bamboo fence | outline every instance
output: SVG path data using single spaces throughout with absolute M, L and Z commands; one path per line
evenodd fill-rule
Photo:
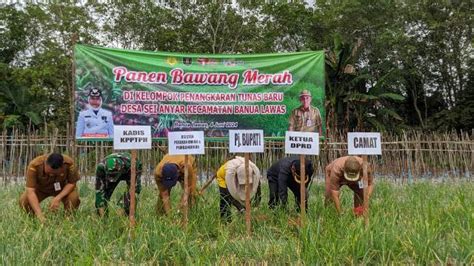
M 474 168 L 474 132 L 428 133 L 412 131 L 397 136 L 382 134 L 382 156 L 368 156 L 377 178 L 386 178 L 401 182 L 410 182 L 419 179 L 442 180 L 473 179 L 471 174 Z M 58 129 L 41 133 L 35 132 L 22 133 L 16 130 L 1 133 L 0 138 L 1 147 L 0 152 L 0 180 L 3 184 L 23 182 L 25 172 L 29 162 L 36 156 L 54 151 L 72 155 L 75 159 L 83 180 L 93 181 L 95 167 L 100 160 L 113 151 L 112 142 L 78 142 L 74 144 L 74 138 L 58 134 Z M 228 144 L 224 141 L 206 141 L 206 155 L 196 156 L 198 171 L 200 179 L 206 179 L 214 173 L 217 169 L 228 157 Z M 321 144 L 320 156 L 311 157 L 317 169 L 316 178 L 323 180 L 323 167 L 336 158 L 347 154 L 346 134 L 331 137 Z M 142 177 L 144 183 L 148 185 L 153 182 L 153 169 L 163 156 L 168 147 L 165 139 L 154 142 L 151 150 L 139 150 L 138 155 L 144 166 Z M 261 154 L 254 154 L 252 158 L 264 173 L 272 163 L 285 156 L 283 141 L 268 140 L 265 144 L 265 152 Z

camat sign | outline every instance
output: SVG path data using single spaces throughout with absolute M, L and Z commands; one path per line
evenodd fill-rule
M 348 153 L 352 155 L 382 155 L 381 146 L 381 137 L 380 133 L 376 132 L 349 132 L 348 135 Z

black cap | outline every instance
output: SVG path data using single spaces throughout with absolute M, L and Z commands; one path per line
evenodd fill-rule
M 162 171 L 162 178 L 161 183 L 167 188 L 171 188 L 177 184 L 179 176 L 178 170 L 178 166 L 176 164 L 172 163 L 167 163 L 163 166 Z
M 94 97 L 101 97 L 102 95 L 101 90 L 97 88 L 93 87 L 92 87 L 89 92 L 87 96 Z

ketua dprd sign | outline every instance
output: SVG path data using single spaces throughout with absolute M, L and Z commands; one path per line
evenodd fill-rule
M 229 130 L 229 152 L 234 153 L 262 153 L 264 150 L 264 136 L 263 130 Z
M 204 131 L 181 131 L 183 132 L 178 131 L 178 132 L 168 132 L 169 150 L 169 155 L 203 154 L 205 153 L 204 148 Z
M 285 135 L 285 153 L 288 154 L 314 155 L 319 155 L 319 134 L 317 133 L 306 132 L 292 131 L 287 131 Z
M 348 132 L 348 154 L 353 155 L 382 155 L 381 144 L 381 136 L 379 132 Z
M 151 145 L 152 141 L 151 136 L 151 130 L 150 126 L 114 126 L 114 149 L 120 150 L 131 149 L 151 149 Z

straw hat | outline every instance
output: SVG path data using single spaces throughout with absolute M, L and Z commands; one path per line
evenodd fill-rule
M 227 170 L 225 178 L 227 187 L 232 197 L 242 203 L 245 202 L 246 197 L 245 188 L 245 165 L 242 157 L 238 157 L 230 161 L 227 164 L 228 172 Z M 254 196 L 257 190 L 259 183 L 260 176 L 260 172 L 256 166 L 256 165 L 249 161 L 249 176 L 250 196 L 251 199 Z M 239 159 L 242 158 L 242 160 Z
M 349 181 L 355 181 L 359 180 L 359 177 L 362 166 L 361 165 L 355 156 L 351 156 L 345 161 L 344 166 L 344 178 Z

